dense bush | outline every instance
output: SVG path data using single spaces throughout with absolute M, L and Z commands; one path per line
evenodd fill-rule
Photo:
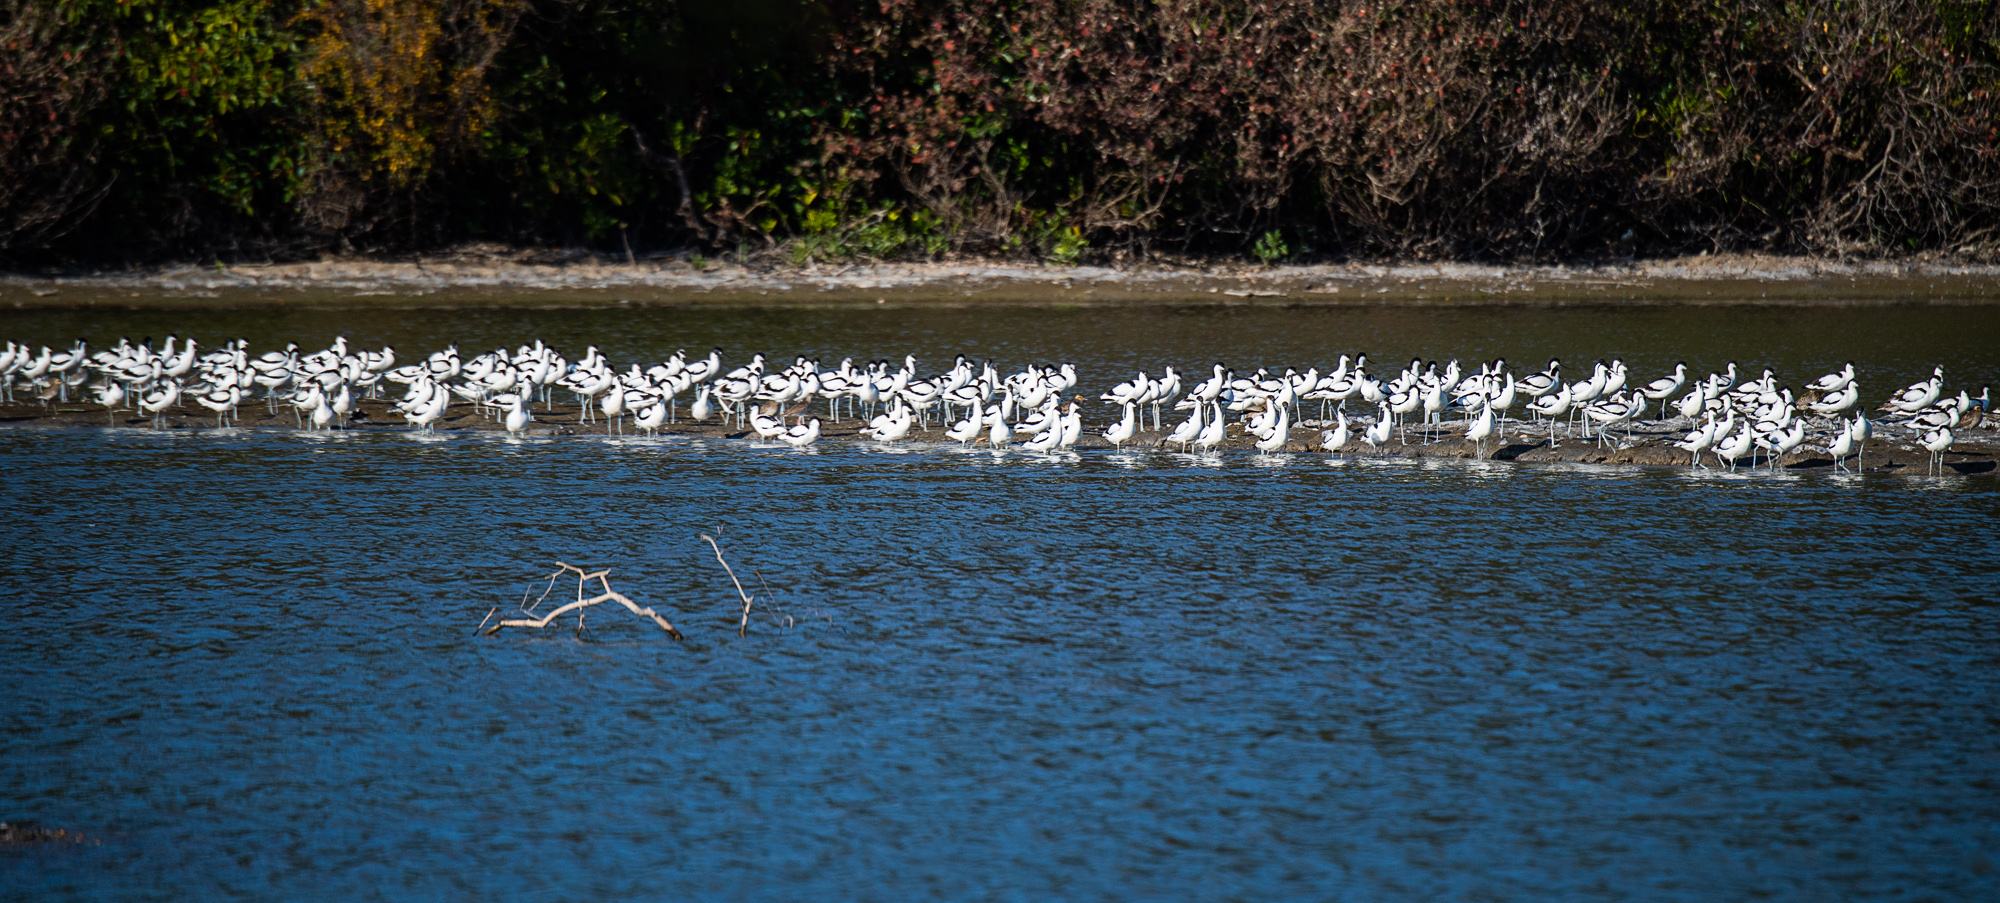
M 0 250 L 34 248 L 59 239 L 102 198 L 106 187 L 90 172 L 76 165 L 95 156 L 98 141 L 80 120 L 100 104 L 105 91 L 108 50 L 98 30 L 88 24 L 73 24 L 58 10 L 26 0 L 0 0 L 0 103 Z
M 779 251 L 796 260 L 982 253 L 1074 260 L 1191 252 L 1259 259 L 1395 255 L 1527 259 L 1719 249 L 1848 254 L 1942 252 L 1991 258 L 2000 246 L 2000 11 L 1991 0 L 1881 0 L 1862 2 L 1416 0 L 1412 2 L 1125 0 L 737 0 L 724 4 L 625 0 L 0 0 L 0 257 L 18 262 L 402 251 L 476 239 L 634 250 Z

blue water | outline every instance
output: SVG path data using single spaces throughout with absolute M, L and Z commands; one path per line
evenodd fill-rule
M 1451 462 L 1226 459 L 1219 468 L 1172 456 L 1088 453 L 1071 462 L 944 450 L 891 454 L 835 443 L 810 454 L 719 440 L 510 442 L 490 437 L 244 435 L 1 429 L 0 818 L 82 829 L 100 844 L 0 849 L 0 896 L 239 894 L 270 897 L 1061 898 L 1991 898 L 2000 893 L 1999 487 L 1993 480 L 1713 474 Z M 676 622 L 684 644 L 609 608 L 573 629 L 473 636 L 490 608 L 512 608 L 555 558 L 614 569 L 614 586 Z M 697 532 L 714 532 L 760 604 L 740 639 L 735 594 Z

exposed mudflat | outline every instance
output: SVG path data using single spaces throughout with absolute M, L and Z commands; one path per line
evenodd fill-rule
M 447 255 L 413 260 L 331 259 L 312 262 L 169 267 L 109 273 L 0 276 L 0 308 L 137 308 L 330 303 L 398 308 L 476 306 L 563 307 L 614 304 L 683 305 L 774 305 L 1070 306 L 1164 304 L 1315 306 L 1403 303 L 1446 305 L 1710 304 L 1779 303 L 1820 306 L 1867 304 L 1988 304 L 2000 302 L 2000 266 L 1915 260 L 1854 262 L 1746 255 L 1725 255 L 1573 266 L 1499 266 L 1453 263 L 1357 263 L 1266 267 L 1194 263 L 1072 267 L 986 260 L 800 266 L 712 261 L 684 255 L 627 262 L 587 256 L 475 248 Z
M 1689 455 L 1670 446 L 1690 429 L 1686 419 L 1641 422 L 1628 434 L 1620 428 L 1604 443 L 1558 424 L 1553 445 L 1548 424 L 1509 420 L 1503 440 L 1479 445 L 1463 440 L 1463 424 L 1445 423 L 1430 442 L 1416 425 L 1379 448 L 1370 448 L 1358 438 L 1364 420 L 1350 420 L 1354 437 L 1340 454 L 1345 457 L 1482 459 L 1534 464 L 1592 464 L 1687 467 Z M 0 427 L 155 429 L 152 418 L 129 411 L 110 413 L 91 403 L 16 403 L 0 405 Z M 1962 427 L 1944 462 L 1943 473 L 1976 476 L 2000 474 L 2000 432 L 1990 420 L 1978 427 Z M 1930 455 L 1891 425 L 1879 423 L 1861 464 L 1868 473 L 1925 474 Z M 525 436 L 540 439 L 610 434 L 602 419 L 580 424 L 576 405 L 557 403 L 553 407 L 537 406 Z M 363 399 L 346 431 L 388 433 L 413 431 L 387 401 Z M 665 425 L 657 435 L 727 439 L 780 445 L 776 440 L 762 440 L 743 428 L 713 419 L 706 422 L 683 420 Z M 433 427 L 437 433 L 500 433 L 505 429 L 495 418 L 468 405 L 456 405 Z M 261 402 L 246 402 L 233 428 L 260 430 L 301 430 L 298 418 L 287 406 L 272 414 Z M 1800 472 L 1835 469 L 1824 438 L 1814 433 L 1804 445 L 1776 462 L 1779 469 Z M 866 422 L 849 417 L 834 422 L 821 407 L 809 413 L 794 407 L 787 416 L 816 416 L 822 421 L 821 442 L 873 442 L 857 432 Z M 168 414 L 161 428 L 172 431 L 217 430 L 216 418 L 199 410 L 182 409 Z M 1310 419 L 1294 427 L 1284 452 L 1320 454 L 1321 423 Z M 1143 430 L 1122 449 L 1135 452 L 1181 453 L 1160 431 Z M 914 429 L 900 446 L 956 446 L 935 421 L 928 430 Z M 1243 435 L 1241 425 L 1232 423 L 1220 450 L 1234 454 L 1255 454 L 1254 439 Z M 1107 451 L 1113 447 L 1101 437 L 1102 424 L 1087 424 L 1078 449 Z M 628 419 L 622 425 L 621 436 L 641 436 Z M 1703 454 L 1703 466 L 1722 466 L 1712 454 Z M 1033 455 L 1015 444 L 1013 453 Z M 1858 464 L 1850 458 L 1844 466 L 1852 470 Z M 973 447 L 988 447 L 983 437 Z M 1750 467 L 1747 457 L 1737 469 Z

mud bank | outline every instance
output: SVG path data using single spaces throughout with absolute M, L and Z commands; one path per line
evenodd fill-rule
M 978 306 L 1252 305 L 1316 306 L 1400 304 L 1552 306 L 1577 305 L 1712 305 L 1762 303 L 1810 306 L 2000 303 L 2000 266 L 1919 261 L 1859 262 L 1743 255 L 1711 256 L 1579 266 L 1507 266 L 1395 263 L 1264 267 L 1191 263 L 1064 267 L 990 261 L 791 266 L 709 261 L 689 256 L 627 262 L 588 257 L 472 249 L 461 253 L 415 260 L 328 260 L 300 263 L 187 266 L 114 273 L 0 276 L 0 308 L 152 308 L 326 304 L 393 308 L 479 306 L 567 307 L 612 304 L 759 306 L 881 305 Z
M 1355 436 L 1342 458 L 1481 459 L 1529 464 L 1614 465 L 1688 468 L 1689 455 L 1669 446 L 1689 428 L 1684 420 L 1648 421 L 1604 443 L 1558 425 L 1552 445 L 1549 425 L 1509 421 L 1503 438 L 1478 447 L 1462 438 L 1463 426 L 1448 423 L 1430 443 L 1415 427 L 1377 449 L 1361 444 L 1359 421 L 1351 421 Z M 63 403 L 47 406 L 20 402 L 0 406 L 0 428 L 83 428 L 153 430 L 152 418 L 125 410 L 110 414 L 94 404 Z M 1983 477 L 2000 476 L 2000 431 L 1991 423 L 1961 432 L 1944 462 L 1944 474 Z M 1869 442 L 1863 462 L 1868 473 L 1925 475 L 1930 455 L 1891 426 L 1877 425 L 1877 437 Z M 557 404 L 552 408 L 537 406 L 526 436 L 537 439 L 610 435 L 602 420 L 579 424 L 576 405 Z M 414 432 L 385 400 L 363 399 L 345 432 L 394 434 Z M 725 439 L 770 444 L 741 428 L 712 420 L 701 423 L 683 420 L 658 430 L 660 437 Z M 438 434 L 501 434 L 505 429 L 489 415 L 460 404 L 434 426 Z M 300 431 L 298 418 L 287 408 L 271 414 L 261 402 L 244 404 L 236 430 Z M 1777 462 L 1777 469 L 1798 473 L 1835 470 L 1822 438 L 1815 437 Z M 849 417 L 835 422 L 822 409 L 809 413 L 794 409 L 787 416 L 817 416 L 822 422 L 822 443 L 874 443 L 857 432 L 865 423 Z M 163 426 L 169 432 L 204 432 L 218 429 L 214 416 L 196 410 L 171 412 Z M 1294 428 L 1285 453 L 1319 455 L 1320 424 L 1309 420 Z M 1181 450 L 1157 431 L 1143 431 L 1122 446 L 1125 452 L 1178 454 Z M 935 422 L 929 430 L 914 430 L 900 445 L 906 447 L 956 447 Z M 1220 451 L 1255 455 L 1254 440 L 1242 435 L 1240 424 L 1232 424 Z M 1101 435 L 1103 424 L 1087 425 L 1078 450 L 1111 450 Z M 628 419 L 620 435 L 641 438 Z M 1713 455 L 1703 455 L 1703 465 L 1720 468 Z M 1737 469 L 1750 470 L 1747 457 Z M 1036 454 L 1015 448 L 1015 453 L 1027 456 Z M 972 447 L 985 448 L 983 438 Z

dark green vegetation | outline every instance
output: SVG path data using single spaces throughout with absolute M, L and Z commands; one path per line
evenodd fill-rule
M 621 0 L 0 0 L 0 261 L 25 264 L 420 250 L 471 240 L 588 246 L 615 253 L 690 247 L 708 255 L 774 251 L 800 260 L 977 253 L 1071 261 L 1192 252 L 1264 260 L 1353 255 L 1540 259 L 1721 249 L 1826 254 L 1942 253 L 1991 260 L 2000 250 L 2000 12 L 1990 0 L 1779 3 L 1732 0 L 1348 3 L 1265 0 L 1232 3 L 1120 0 L 837 0 L 833 2 Z

